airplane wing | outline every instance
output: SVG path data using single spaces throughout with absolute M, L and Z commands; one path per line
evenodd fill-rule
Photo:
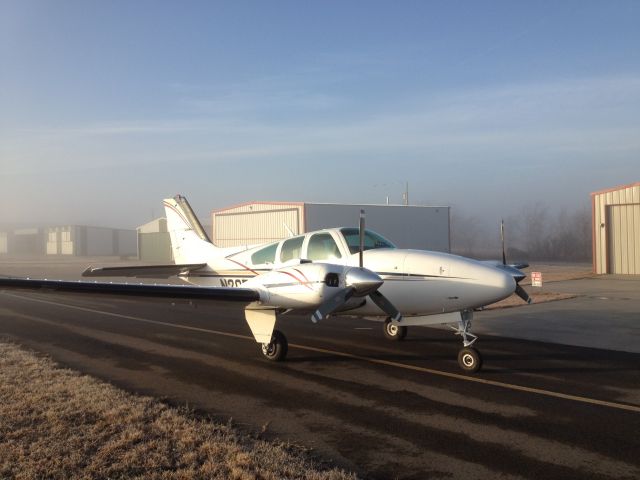
M 94 282 L 30 279 L 22 278 L 0 277 L 0 289 L 22 289 L 46 291 L 91 293 L 148 297 L 180 298 L 189 299 L 232 301 L 249 303 L 260 300 L 260 296 L 257 290 L 246 288 L 204 287 L 188 285 L 160 285 Z
M 95 267 L 89 266 L 82 274 L 83 277 L 126 277 L 151 278 L 167 278 L 199 270 L 206 267 L 206 263 L 198 264 L 175 264 L 144 266 L 126 266 L 104 267 Z

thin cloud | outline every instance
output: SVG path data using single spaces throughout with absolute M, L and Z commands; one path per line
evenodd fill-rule
M 320 94 L 297 91 L 285 103 L 281 84 L 274 80 L 275 91 L 251 91 L 211 100 L 209 107 L 216 111 L 216 115 L 169 120 L 108 122 L 91 125 L 14 131 L 4 135 L 2 154 L 8 161 L 7 173 L 27 173 L 34 170 L 86 167 L 87 158 L 100 165 L 142 164 L 179 159 L 185 161 L 275 158 L 285 159 L 300 156 L 322 157 L 324 161 L 356 153 L 361 154 L 391 152 L 398 158 L 423 154 L 437 150 L 440 156 L 459 158 L 510 154 L 528 158 L 543 151 L 547 155 L 583 155 L 587 158 L 608 152 L 636 154 L 640 151 L 638 111 L 640 107 L 640 76 L 620 76 L 564 80 L 461 91 L 455 90 L 435 96 L 426 94 L 415 99 L 410 109 L 377 111 L 374 115 L 357 114 L 345 119 L 338 115 L 340 101 L 329 98 L 325 103 Z M 316 118 L 308 112 L 324 102 L 331 121 Z M 53 151 L 58 152 L 60 161 L 43 166 L 42 161 Z M 265 99 L 253 102 L 249 99 L 260 97 L 263 92 Z

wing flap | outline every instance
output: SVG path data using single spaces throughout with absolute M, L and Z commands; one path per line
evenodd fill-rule
M 126 277 L 149 278 L 167 278 L 199 270 L 206 267 L 207 263 L 201 263 L 197 264 L 179 264 L 128 266 L 100 267 L 95 267 L 89 266 L 82 274 L 83 277 Z
M 104 294 L 149 297 L 177 298 L 207 300 L 234 301 L 249 303 L 261 299 L 258 291 L 247 288 L 203 287 L 188 285 L 162 285 L 92 282 L 12 278 L 0 278 L 0 289 L 22 289 L 48 291 Z

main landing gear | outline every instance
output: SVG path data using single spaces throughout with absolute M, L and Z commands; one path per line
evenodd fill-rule
M 455 332 L 456 334 L 461 335 L 463 342 L 463 347 L 458 354 L 458 362 L 460 367 L 466 372 L 471 373 L 475 373 L 481 369 L 482 365 L 482 357 L 478 351 L 478 350 L 472 347 L 478 337 L 470 332 L 473 312 L 461 312 L 461 319 L 458 323 L 458 327 L 451 327 Z
M 288 351 L 288 343 L 284 334 L 278 330 L 273 330 L 271 342 L 262 344 L 262 352 L 265 357 L 266 358 L 271 361 L 281 361 L 285 359 Z

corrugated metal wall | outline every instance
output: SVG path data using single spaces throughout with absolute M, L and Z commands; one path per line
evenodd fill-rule
M 449 237 L 449 207 L 392 206 L 384 205 L 356 205 L 304 203 L 251 203 L 213 212 L 213 243 L 221 247 L 258 244 L 279 240 L 289 236 L 285 224 L 295 235 L 321 229 L 346 226 L 358 227 L 360 209 L 365 209 L 367 216 L 367 227 L 376 231 L 395 243 L 401 248 L 414 248 L 435 250 L 448 252 L 450 248 Z
M 640 274 L 640 183 L 592 193 L 593 219 L 593 254 L 594 272 L 600 274 L 610 273 L 619 274 Z
M 114 255 L 125 256 L 135 256 L 137 252 L 137 236 L 134 230 L 115 229 L 103 227 L 94 227 L 78 225 L 49 227 L 45 231 L 45 254 L 52 255 L 93 256 L 110 256 Z
M 360 209 L 366 210 L 366 227 L 377 232 L 391 241 L 400 248 L 408 248 L 450 252 L 450 240 L 449 207 L 412 206 L 390 205 L 355 205 L 333 204 L 316 204 L 310 203 L 305 205 L 307 222 L 306 227 L 308 231 L 330 228 L 347 226 L 358 227 Z
M 304 233 L 304 207 L 302 203 L 250 203 L 218 211 L 214 211 L 212 215 L 213 233 L 212 242 L 220 247 L 260 244 L 278 240 L 288 236 L 287 227 L 295 234 Z
M 137 228 L 137 237 L 138 259 L 146 262 L 173 263 L 173 254 L 171 246 L 170 236 L 167 229 L 167 223 L 166 218 L 158 218 Z

